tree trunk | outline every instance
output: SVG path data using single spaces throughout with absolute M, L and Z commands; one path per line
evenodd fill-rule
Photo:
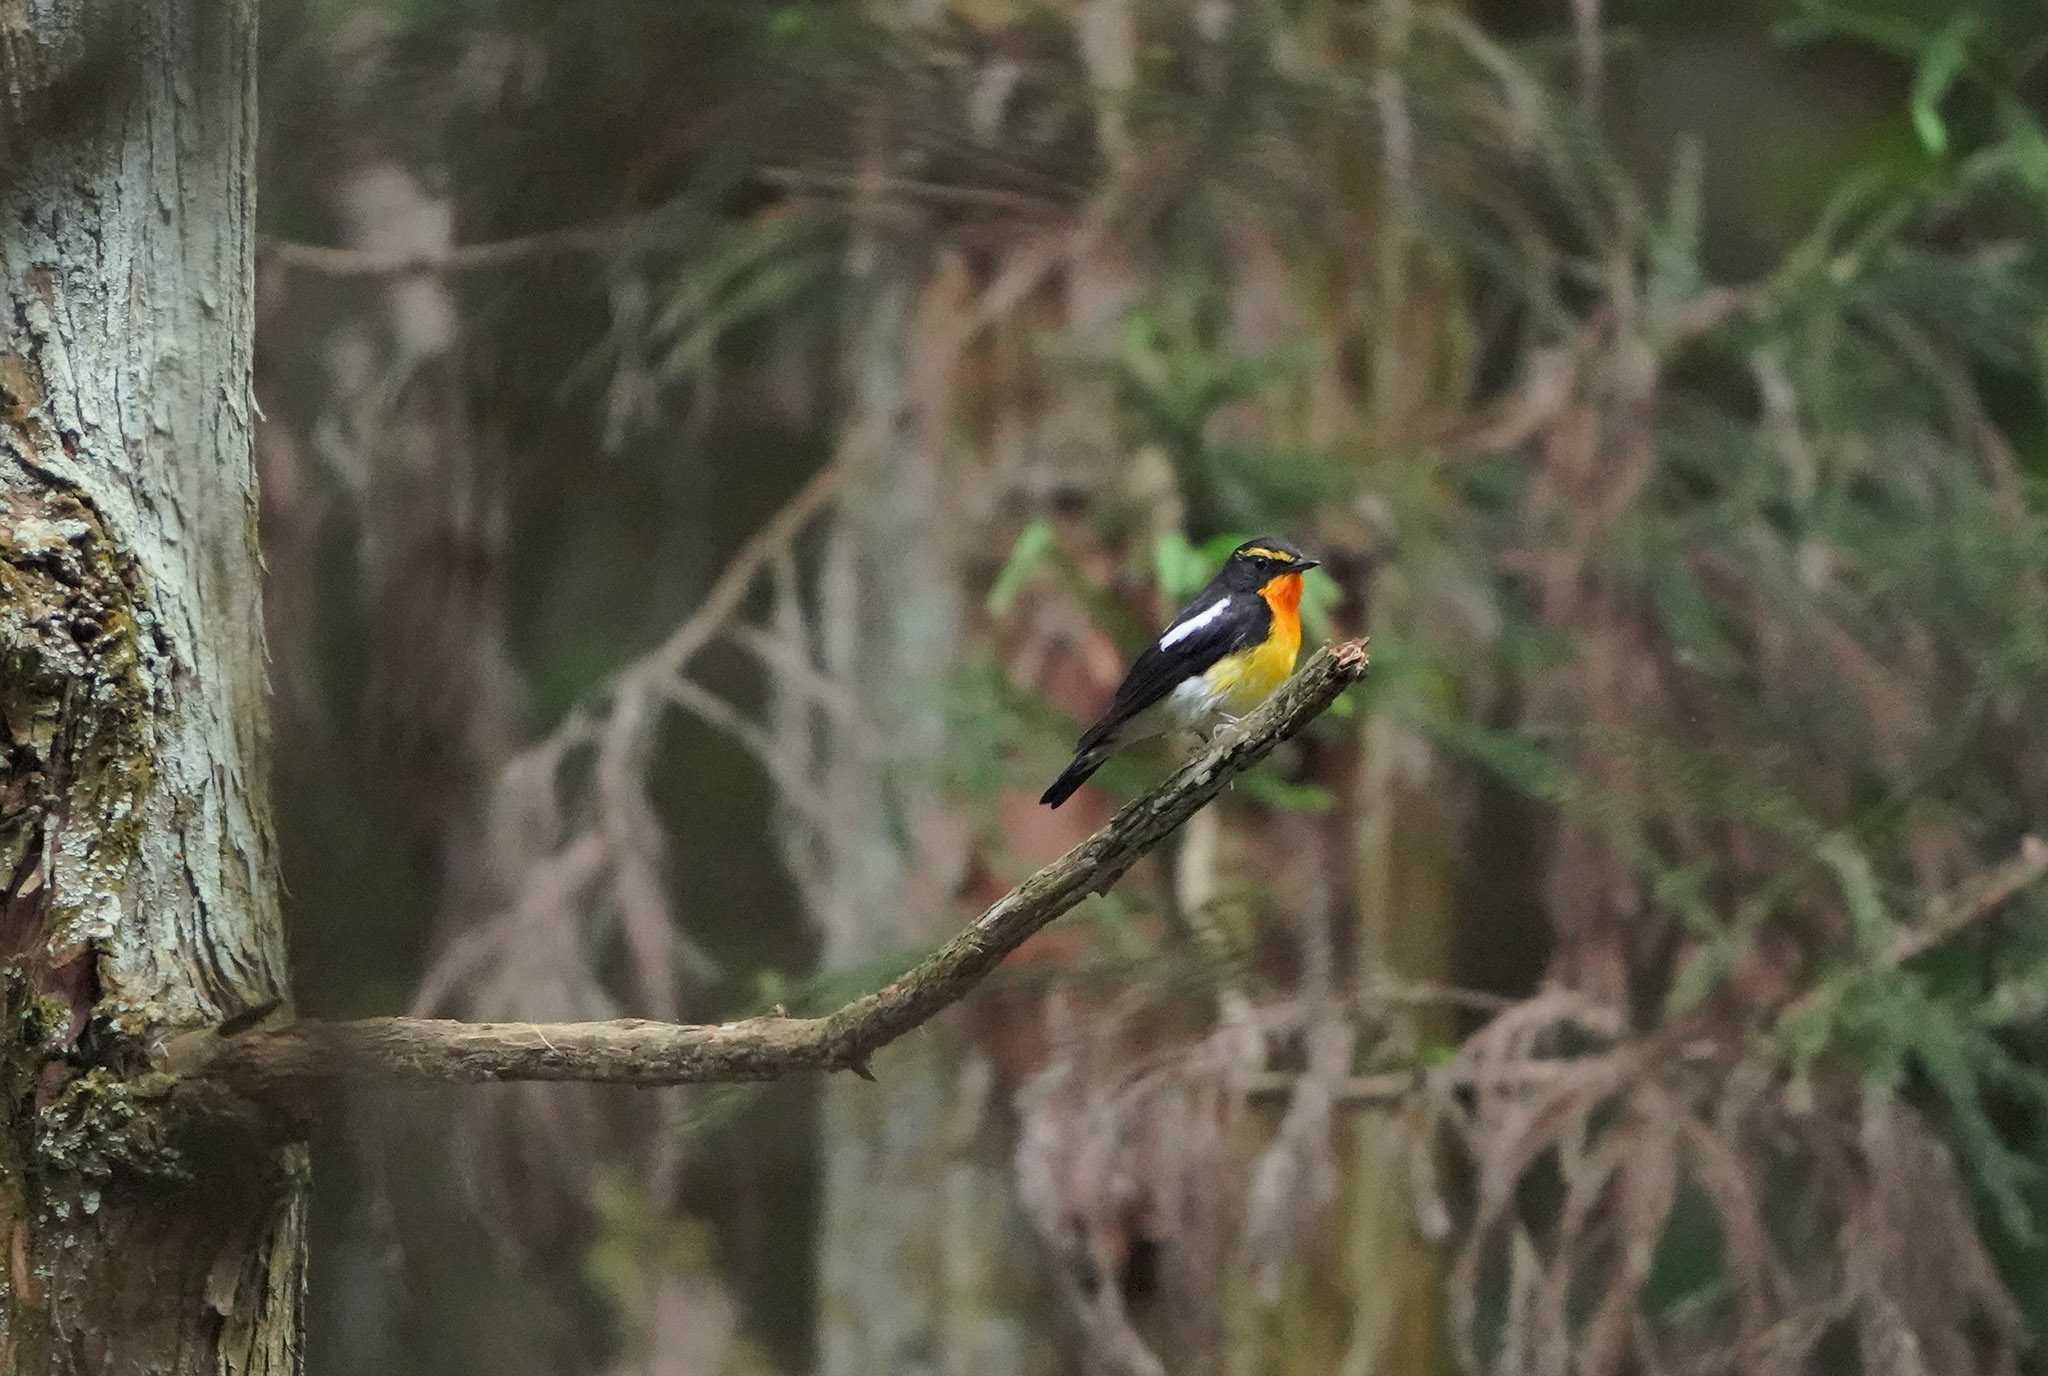
M 926 347 L 917 328 L 923 264 L 907 253 L 875 243 L 857 280 L 859 326 L 849 344 L 847 366 L 857 417 L 894 417 L 873 453 L 862 454 L 823 560 L 821 610 L 826 668 L 856 689 L 876 740 L 830 735 L 822 772 L 827 810 L 839 826 L 807 887 L 828 970 L 899 958 L 947 930 L 949 893 L 960 852 L 933 777 L 945 730 L 939 691 L 956 665 L 960 636 L 959 578 L 938 448 L 915 415 L 916 366 Z M 1044 1302 L 1016 1245 L 1026 1229 L 1014 1212 L 1005 1146 L 989 1130 L 991 1075 L 978 1054 L 940 1032 L 904 1039 L 877 1068 L 882 1086 L 834 1075 L 823 1089 L 818 1342 L 820 1376 L 971 1371 L 1042 1373 L 1050 1356 Z
M 279 1001 L 287 990 L 279 889 L 269 824 L 266 713 L 250 415 L 254 0 L 153 0 L 148 4 L 0 0 L 0 292 L 0 736 L 0 926 L 7 1006 L 0 1062 L 0 1371 L 283 1372 L 296 1368 L 302 1269 L 304 1149 L 235 1111 L 194 1116 L 147 1067 L 150 1050 L 167 1030 L 213 1025 Z

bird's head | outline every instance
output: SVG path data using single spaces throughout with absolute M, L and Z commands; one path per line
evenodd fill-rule
M 1223 571 L 1225 577 L 1233 587 L 1249 591 L 1259 591 L 1277 579 L 1292 577 L 1297 579 L 1301 573 L 1318 566 L 1319 561 L 1308 557 L 1289 542 L 1273 537 L 1260 537 L 1245 542 L 1231 553 Z

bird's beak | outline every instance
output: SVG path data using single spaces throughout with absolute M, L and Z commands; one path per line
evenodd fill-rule
M 1305 557 L 1298 557 L 1291 566 L 1293 572 L 1305 572 L 1320 566 L 1320 561 Z

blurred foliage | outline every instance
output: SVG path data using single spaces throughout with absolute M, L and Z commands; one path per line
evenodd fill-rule
M 985 628 L 948 690 L 948 787 L 982 810 L 1054 768 L 1075 724 L 1003 670 L 1041 603 L 1065 606 L 1127 653 L 1248 534 L 1283 530 L 1331 559 L 1304 604 L 1311 637 L 1366 625 L 1376 665 L 1358 717 L 1319 726 L 1310 761 L 1388 720 L 1436 751 L 1474 843 L 1453 882 L 1537 904 L 1558 956 L 1481 976 L 1516 1000 L 1610 959 L 1625 1005 L 1619 1028 L 1547 1022 L 1512 1044 L 1539 1060 L 1691 1034 L 1735 1050 L 1696 1081 L 1611 1090 L 1508 1146 L 1471 1128 L 1455 1212 L 1476 1241 L 1460 1323 L 1470 1359 L 1505 1371 L 1543 1286 L 1572 1370 L 1625 1369 L 1605 1316 L 1616 1293 L 1653 1354 L 1695 1343 L 1759 1370 L 1757 1319 L 1803 1369 L 1878 1371 L 1886 1335 L 2004 1361 L 2047 1326 L 2048 900 L 2032 891 L 1929 951 L 1893 956 L 1947 895 L 2048 827 L 2048 144 L 2042 125 L 2048 26 L 2031 4 L 1590 5 L 1604 48 L 1515 6 L 1139 3 L 1129 85 L 1106 94 L 1063 6 L 938 6 L 929 25 L 859 4 L 492 4 L 415 0 L 373 8 L 424 49 L 482 34 L 524 53 L 454 126 L 465 235 L 478 240 L 580 222 L 620 224 L 617 247 L 526 292 L 479 280 L 463 298 L 480 373 L 558 446 L 623 473 L 528 478 L 527 669 L 549 714 L 563 710 L 688 597 L 661 598 L 630 628 L 579 610 L 622 602 L 578 563 L 610 538 L 620 505 L 578 495 L 587 482 L 667 520 L 673 432 L 723 443 L 726 465 L 698 459 L 699 537 L 724 550 L 819 451 L 836 409 L 841 294 L 861 252 L 961 256 L 981 277 L 1040 228 L 1096 212 L 1113 223 L 1134 288 L 1108 330 L 1050 329 L 1020 345 L 1046 388 L 1085 391 L 1113 451 L 1075 460 L 1046 438 L 963 518 Z M 1076 984 L 1141 971 L 1173 991 L 1282 993 L 1292 972 L 1251 956 L 1270 896 L 1235 894 L 1230 960 L 1176 944 L 1142 892 L 1098 905 Z M 645 1274 L 702 1271 L 717 1248 L 607 1179 L 585 1282 L 636 1333 Z M 1932 1317 L 1899 1299 L 1866 1194 L 1945 1199 L 1952 1160 L 1966 1211 L 1925 1214 L 1922 1243 L 1953 1272 Z M 1254 775 L 1228 808 L 1340 820 L 1352 802 L 1306 765 Z M 767 788 L 730 747 L 686 739 L 662 796 L 685 817 L 699 777 L 746 778 L 734 798 L 756 817 Z M 272 85 L 363 6 L 301 0 Z M 737 968 L 802 962 L 788 915 L 767 959 L 744 923 L 711 939 Z M 271 167 L 273 226 L 305 233 L 310 193 Z M 1487 826 L 1519 829 L 1532 872 L 1488 876 Z M 963 383 L 949 399 L 964 433 L 1008 401 Z M 748 889 L 710 863 L 698 912 Z M 1114 792 L 1142 784 L 1155 766 L 1119 760 L 1101 775 Z M 720 483 L 749 464 L 777 473 L 732 503 Z M 1485 1194 L 1507 1157 L 1526 1208 Z M 1471 900 L 1462 920 L 1483 934 L 1498 914 Z

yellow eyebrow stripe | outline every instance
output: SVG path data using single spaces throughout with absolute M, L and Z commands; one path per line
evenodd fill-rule
M 1294 556 L 1288 553 L 1264 547 L 1254 547 L 1241 551 L 1245 557 L 1252 557 L 1265 558 L 1280 561 L 1291 561 Z

